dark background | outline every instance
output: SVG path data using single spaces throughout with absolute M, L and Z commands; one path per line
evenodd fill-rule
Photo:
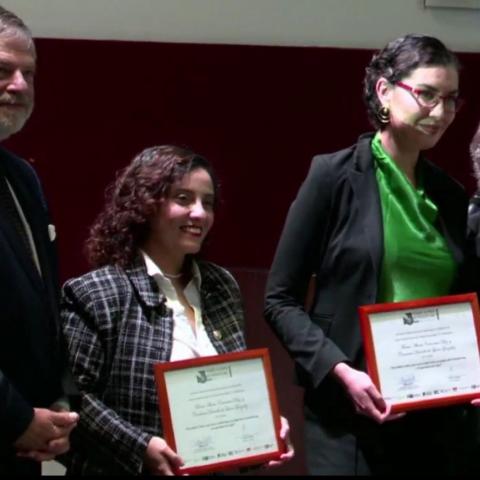
M 305 474 L 302 441 L 301 391 L 293 385 L 292 363 L 261 317 L 265 281 L 287 210 L 307 171 L 313 154 L 333 151 L 351 145 L 362 132 L 370 130 L 362 100 L 362 84 L 364 69 L 372 54 L 371 50 L 309 47 L 270 47 L 43 39 L 37 39 L 38 64 L 36 109 L 25 130 L 7 142 L 7 146 L 32 162 L 41 177 L 57 228 L 63 280 L 84 273 L 88 267 L 82 252 L 88 229 L 103 204 L 104 190 L 117 170 L 127 165 L 134 155 L 149 146 L 169 143 L 187 146 L 208 158 L 214 165 L 222 184 L 222 202 L 206 253 L 207 258 L 231 269 L 241 285 L 247 313 L 247 335 L 250 347 L 266 346 L 270 348 L 281 410 L 290 420 L 298 456 L 288 465 L 268 474 Z M 475 186 L 468 154 L 468 146 L 480 117 L 480 53 L 459 53 L 462 64 L 461 90 L 466 102 L 455 122 L 435 149 L 427 156 L 461 182 L 471 195 Z

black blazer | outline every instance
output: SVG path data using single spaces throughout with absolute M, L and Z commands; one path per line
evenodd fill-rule
M 325 407 L 337 400 L 341 390 L 328 374 L 337 363 L 344 361 L 359 369 L 364 369 L 364 358 L 357 306 L 375 303 L 383 253 L 383 229 L 381 208 L 371 149 L 372 133 L 360 137 L 356 145 L 336 153 L 316 156 L 313 160 L 309 173 L 289 211 L 267 282 L 265 314 L 267 320 L 295 361 L 300 384 L 309 389 L 321 389 Z M 460 268 L 452 293 L 472 290 L 471 275 L 465 258 L 470 255 L 466 240 L 466 224 L 468 199 L 462 187 L 438 168 L 422 158 L 418 164 L 423 171 L 425 192 L 439 208 L 438 228 L 445 238 Z M 304 309 L 307 288 L 312 275 L 316 276 L 313 304 L 308 312 Z
M 54 242 L 50 240 L 48 231 L 49 219 L 45 201 L 37 176 L 29 164 L 4 149 L 0 149 L 0 166 L 14 189 L 32 231 L 42 271 L 41 278 L 14 228 L 4 218 L 0 219 L 0 458 L 12 455 L 11 444 L 27 427 L 33 416 L 33 407 L 48 407 L 63 394 L 61 382 L 62 364 L 57 321 L 58 295 L 57 261 Z

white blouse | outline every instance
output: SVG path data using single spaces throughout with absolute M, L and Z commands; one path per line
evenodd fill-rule
M 187 300 L 194 312 L 195 326 L 195 332 L 192 328 L 187 317 L 185 308 L 179 300 L 175 289 L 170 279 L 166 277 L 158 266 L 146 253 L 142 251 L 148 274 L 154 278 L 158 285 L 160 290 L 166 296 L 166 304 L 168 308 L 172 309 L 174 322 L 172 351 L 170 361 L 189 359 L 203 356 L 218 355 L 208 336 L 203 323 L 202 318 L 200 295 L 201 275 L 198 266 L 194 260 L 192 263 L 192 268 L 193 274 L 192 278 L 185 288 L 184 293 Z

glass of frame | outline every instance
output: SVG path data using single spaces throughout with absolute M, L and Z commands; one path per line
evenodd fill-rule
M 464 294 L 402 302 L 371 305 L 359 307 L 360 319 L 368 373 L 386 401 L 392 405 L 392 412 L 397 412 L 467 402 L 474 398 L 480 397 L 480 362 L 479 343 L 480 321 L 478 299 L 475 293 Z
M 173 362 L 157 363 L 154 368 L 165 440 L 183 459 L 185 463 L 176 473 L 200 474 L 263 463 L 280 457 L 285 447 L 279 436 L 280 428 L 280 418 L 274 386 L 268 349 L 255 349 L 246 351 Z

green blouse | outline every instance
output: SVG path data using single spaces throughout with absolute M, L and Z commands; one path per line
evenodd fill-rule
M 384 252 L 377 300 L 381 303 L 386 302 L 394 302 L 446 295 L 449 293 L 457 268 L 456 264 L 445 240 L 435 226 L 438 213 L 437 207 L 424 193 L 422 178 L 418 179 L 419 186 L 415 188 L 401 169 L 382 147 L 380 135 L 378 132 L 372 141 L 372 151 L 375 161 L 375 169 L 382 209 L 384 240 Z

